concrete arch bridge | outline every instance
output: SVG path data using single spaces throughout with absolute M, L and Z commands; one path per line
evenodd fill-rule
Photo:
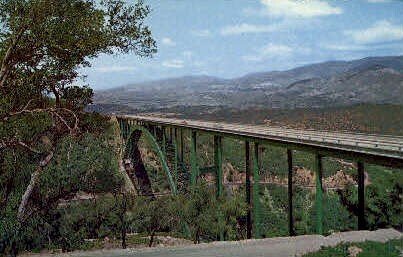
M 117 117 L 119 124 L 121 135 L 125 142 L 125 157 L 131 160 L 134 170 L 132 176 L 136 177 L 137 181 L 141 181 L 140 193 L 152 196 L 151 182 L 144 167 L 138 145 L 139 141 L 142 135 L 158 157 L 172 193 L 176 194 L 178 190 L 177 178 L 180 167 L 184 165 L 185 153 L 185 147 L 184 132 L 190 135 L 189 157 L 188 178 L 191 187 L 203 173 L 212 173 L 215 177 L 217 198 L 223 194 L 223 138 L 232 138 L 243 141 L 246 179 L 245 180 L 246 194 L 245 199 L 248 205 L 247 226 L 247 238 L 257 238 L 261 237 L 259 202 L 258 198 L 259 186 L 259 176 L 261 152 L 262 147 L 279 146 L 287 149 L 288 184 L 287 190 L 288 204 L 288 230 L 290 235 L 295 235 L 293 205 L 293 150 L 308 152 L 314 155 L 316 224 L 315 229 L 318 234 L 323 234 L 323 192 L 323 157 L 330 157 L 342 159 L 356 163 L 357 168 L 358 204 L 357 212 L 358 224 L 358 230 L 366 229 L 365 214 L 365 164 L 374 164 L 392 168 L 403 168 L 403 137 L 386 135 L 379 135 L 343 132 L 336 132 L 290 129 L 257 125 L 246 125 L 210 122 L 146 116 L 125 115 Z M 197 139 L 204 134 L 211 135 L 214 139 L 214 165 L 200 168 Z M 167 145 L 171 145 L 173 149 L 174 164 L 169 167 L 167 159 L 168 152 Z

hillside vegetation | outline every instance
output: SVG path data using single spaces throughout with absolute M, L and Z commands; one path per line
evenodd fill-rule
M 264 124 L 276 126 L 281 126 L 304 129 L 330 130 L 333 131 L 349 131 L 371 133 L 399 135 L 403 135 L 403 105 L 373 104 L 357 104 L 359 105 L 337 107 L 317 108 L 276 109 L 262 108 L 239 109 L 220 107 L 208 107 L 204 106 L 196 107 L 178 107 L 151 111 L 147 114 L 152 114 L 166 116 L 172 116 L 187 119 L 195 119 L 226 122 L 231 123 L 260 124 Z

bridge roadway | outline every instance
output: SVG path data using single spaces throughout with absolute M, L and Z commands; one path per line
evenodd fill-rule
M 125 115 L 118 118 L 149 124 L 191 129 L 206 132 L 222 134 L 229 137 L 242 138 L 250 138 L 255 141 L 262 141 L 298 150 L 305 150 L 321 154 L 325 156 L 345 158 L 355 160 L 359 160 L 370 163 L 399 168 L 403 168 L 403 136 L 397 136 L 356 133 L 346 132 L 337 132 L 294 129 L 264 125 L 229 124 L 229 123 L 178 119 L 174 118 L 166 118 L 150 116 Z

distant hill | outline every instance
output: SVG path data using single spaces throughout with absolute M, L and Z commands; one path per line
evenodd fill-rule
M 257 108 L 293 108 L 345 106 L 361 103 L 382 104 L 403 104 L 403 56 L 390 56 L 388 57 L 371 57 L 350 61 L 332 61 L 308 65 L 285 71 L 274 71 L 249 74 L 239 78 L 231 79 L 224 79 L 207 76 L 190 76 L 153 81 L 135 84 L 103 91 L 96 91 L 92 109 L 100 109 L 104 112 L 118 112 L 125 109 L 124 112 L 143 111 L 180 106 L 198 106 L 236 108 L 240 109 Z

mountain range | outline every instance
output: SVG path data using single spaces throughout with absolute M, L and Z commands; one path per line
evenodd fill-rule
M 384 104 L 403 104 L 403 56 L 387 56 L 385 57 L 369 57 L 362 59 L 350 61 L 332 61 L 308 65 L 284 71 L 274 71 L 253 73 L 237 78 L 229 79 L 207 76 L 188 76 L 158 80 L 128 85 L 111 89 L 95 92 L 94 104 L 88 109 L 105 112 L 125 112 L 146 111 L 171 108 L 180 106 L 191 107 L 199 106 L 235 108 L 239 109 L 260 108 L 308 108 L 353 105 L 359 103 Z

